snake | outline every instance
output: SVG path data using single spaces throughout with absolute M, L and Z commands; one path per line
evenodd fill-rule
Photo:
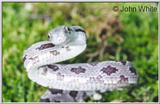
M 87 34 L 85 30 L 80 26 L 64 26 L 64 25 L 55 28 L 48 32 L 48 40 L 38 42 L 32 45 L 24 51 L 23 58 L 24 66 L 27 72 L 28 78 L 34 82 L 42 86 L 50 88 L 50 90 L 45 93 L 42 97 L 42 101 L 81 101 L 87 96 L 86 92 L 99 91 L 105 91 L 117 89 L 137 83 L 137 79 L 138 77 L 136 71 L 131 62 L 127 61 L 103 61 L 99 62 L 81 63 L 65 64 L 59 63 L 71 59 L 75 57 L 84 52 L 87 47 Z M 47 98 L 46 96 L 52 97 L 52 99 Z M 48 100 L 43 100 L 46 99 Z

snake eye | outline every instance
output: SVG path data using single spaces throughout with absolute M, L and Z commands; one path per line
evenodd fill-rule
M 50 39 L 50 36 L 48 34 L 48 39 Z

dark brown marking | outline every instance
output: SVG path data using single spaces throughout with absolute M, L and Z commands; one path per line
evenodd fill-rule
M 131 66 L 129 69 L 132 73 L 137 74 L 135 68 Z
M 60 68 L 56 65 L 48 65 L 47 64 L 48 68 L 50 68 L 54 71 L 56 71 Z
M 126 63 L 126 61 L 121 61 L 121 62 L 124 66 Z
M 106 33 L 108 33 L 108 29 L 105 27 L 106 28 L 102 28 L 100 32 L 99 37 L 103 40 L 105 40 L 106 39 L 108 34 Z
M 77 98 L 76 97 L 78 93 L 77 91 L 72 91 L 69 93 L 73 98 Z
M 63 90 L 55 89 L 49 89 L 52 94 L 59 94 L 57 93 L 62 94 L 63 92 Z
M 51 43 L 46 43 L 48 44 L 44 44 L 37 48 L 36 49 L 42 50 L 48 48 L 54 47 L 55 45 Z
M 127 82 L 128 84 L 128 78 L 123 75 L 121 75 L 120 78 L 121 79 L 117 82 L 120 83 Z
M 84 73 L 85 73 L 85 69 L 80 66 L 77 68 L 71 68 L 71 71 L 77 74 Z
M 50 102 L 49 98 L 45 98 L 47 99 L 40 99 L 40 102 Z
M 117 69 L 116 68 L 109 65 L 110 66 L 104 67 L 100 70 L 104 72 L 102 73 L 106 73 L 107 75 L 111 75 L 111 74 L 116 72 L 117 71 L 119 70 Z

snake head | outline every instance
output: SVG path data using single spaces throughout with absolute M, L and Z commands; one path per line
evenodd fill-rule
M 67 35 L 66 30 L 66 26 L 61 26 L 56 28 L 55 28 L 48 33 L 48 35 L 49 41 L 50 41 L 55 44 L 60 44 L 65 43 L 68 38 Z
M 55 44 L 61 44 L 66 43 L 70 41 L 74 40 L 80 36 L 82 32 L 83 33 L 85 34 L 85 33 L 84 29 L 79 26 L 61 26 L 56 28 L 55 28 L 48 33 L 48 35 L 49 41 L 50 41 Z

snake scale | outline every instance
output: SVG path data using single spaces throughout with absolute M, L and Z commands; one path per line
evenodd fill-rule
M 133 84 L 137 83 L 137 75 L 135 70 L 129 61 L 108 61 L 98 62 L 86 63 L 64 64 L 56 64 L 58 63 L 75 57 L 81 53 L 86 49 L 86 39 L 87 39 L 85 30 L 79 26 L 61 26 L 56 28 L 55 28 L 48 33 L 49 41 L 42 41 L 34 44 L 25 51 L 23 57 L 24 65 L 27 70 L 29 79 L 43 86 L 51 88 L 50 89 L 41 99 L 45 101 L 82 101 L 87 95 L 90 96 L 89 94 L 85 92 L 92 91 L 104 91 L 116 89 Z M 48 100 L 44 100 L 46 94 L 50 94 L 52 96 L 52 100 L 48 98 Z

